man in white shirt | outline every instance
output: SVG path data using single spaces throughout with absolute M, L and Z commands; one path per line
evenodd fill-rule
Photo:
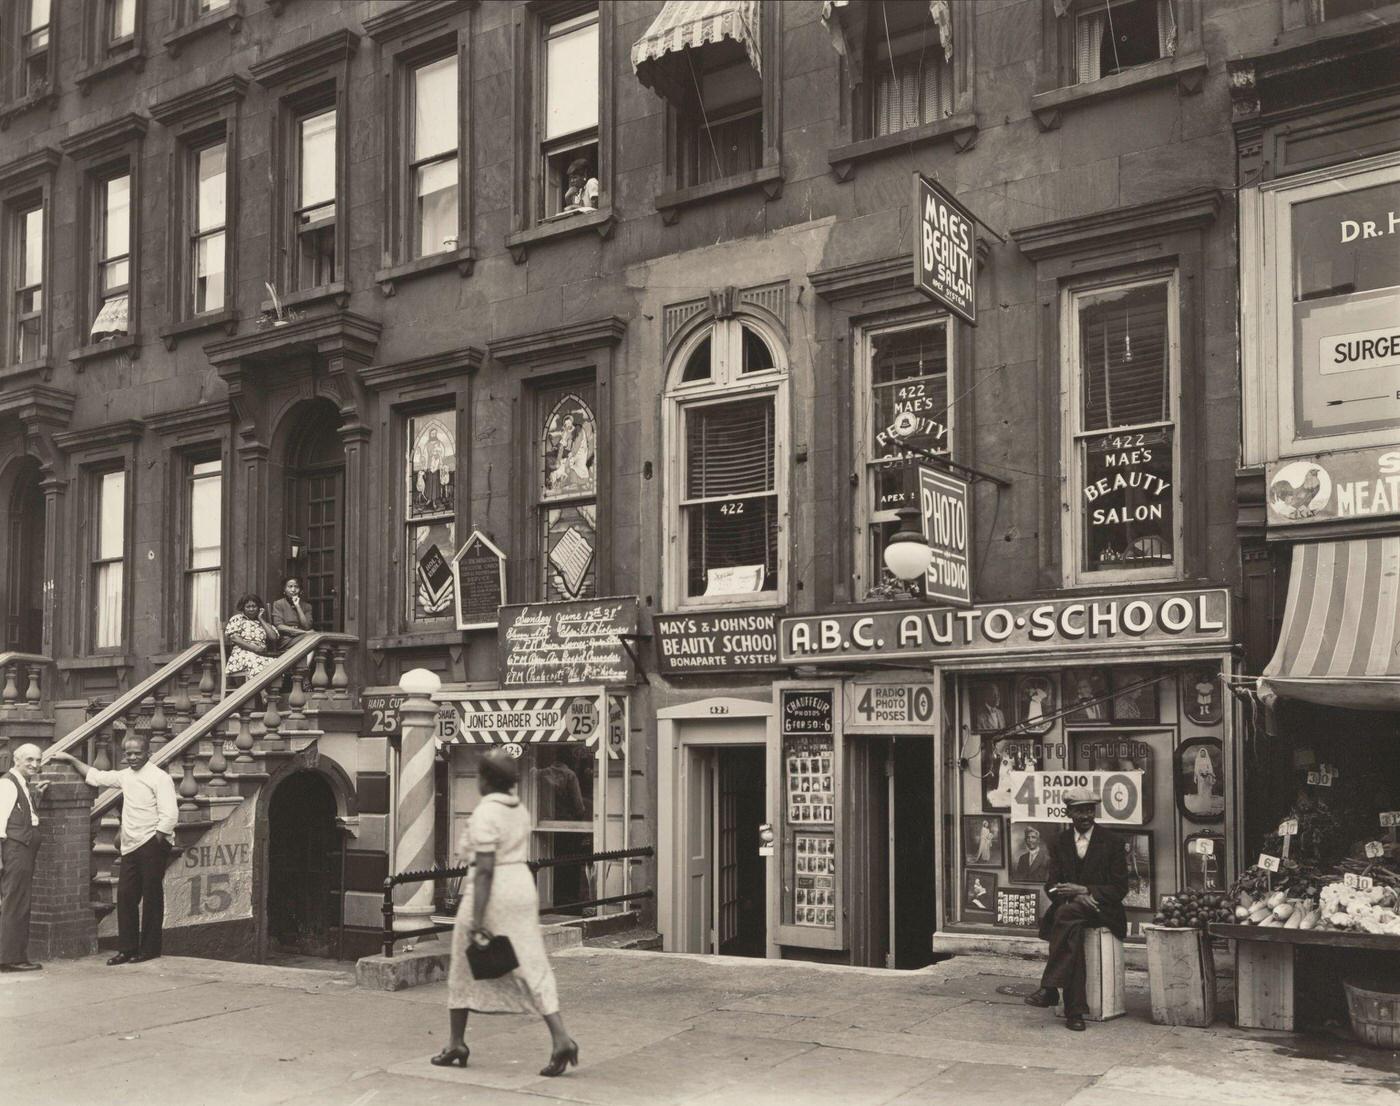
M 27 950 L 30 922 L 32 881 L 40 842 L 39 818 L 34 806 L 48 785 L 34 779 L 40 770 L 41 750 L 35 744 L 23 744 L 13 753 L 13 767 L 0 778 L 0 972 L 6 973 L 37 970 L 42 966 L 27 960 Z
M 119 846 L 121 856 L 117 899 L 118 953 L 106 962 L 111 965 L 149 960 L 160 957 L 164 907 L 163 880 L 174 843 L 174 832 L 178 818 L 178 802 L 174 783 L 166 771 L 150 762 L 148 745 L 141 737 L 129 736 L 122 742 L 124 768 L 116 771 L 96 770 L 67 753 L 54 753 L 84 773 L 87 784 L 97 787 L 120 787 L 123 799 Z

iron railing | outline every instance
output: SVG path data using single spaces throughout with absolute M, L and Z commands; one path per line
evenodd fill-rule
M 383 953 L 386 958 L 393 957 L 393 945 L 396 940 L 449 930 L 451 923 L 435 923 L 406 931 L 395 931 L 394 926 L 395 905 L 393 899 L 394 888 L 404 884 L 465 877 L 471 869 L 470 865 L 451 868 L 437 868 L 402 872 L 385 879 L 381 911 L 383 919 Z M 541 869 L 645 858 L 654 856 L 653 846 L 527 861 L 532 877 Z M 629 893 L 549 906 L 541 910 L 540 914 L 553 914 L 568 910 L 638 901 L 653 898 L 654 890 L 644 890 Z

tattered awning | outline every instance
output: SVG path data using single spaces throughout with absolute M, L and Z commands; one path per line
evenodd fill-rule
M 755 72 L 762 73 L 760 42 L 760 3 L 756 0 L 669 0 L 649 28 L 632 47 L 631 58 L 633 69 L 641 83 L 663 95 L 672 98 L 692 80 L 684 51 L 708 46 L 721 47 L 727 43 L 742 48 Z M 674 72 L 679 66 L 687 72 Z
M 127 335 L 129 331 L 129 295 L 121 294 L 105 300 L 90 330 L 90 341 L 96 342 L 110 337 Z
M 880 0 L 823 0 L 821 18 L 831 36 L 833 46 L 839 54 L 855 62 L 858 51 L 851 50 L 851 42 L 860 38 L 857 28 L 853 27 L 852 16 L 857 12 L 865 15 L 865 7 L 880 3 Z M 928 6 L 930 15 L 939 33 L 939 39 L 947 61 L 952 62 L 954 48 L 950 0 L 929 0 Z
M 1324 705 L 1366 710 L 1400 710 L 1400 536 L 1295 545 L 1284 620 L 1277 648 L 1260 681 L 1260 692 Z

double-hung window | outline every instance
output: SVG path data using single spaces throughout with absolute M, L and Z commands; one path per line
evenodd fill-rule
M 44 228 L 44 207 L 40 205 L 19 209 L 12 215 L 13 254 L 12 263 L 12 346 L 9 359 L 14 363 L 23 363 L 40 359 L 45 353 L 44 300 L 43 278 L 45 257 Z
M 545 25 L 543 33 L 543 100 L 540 124 L 542 168 L 544 183 L 542 216 L 547 217 L 599 207 L 599 13 L 596 9 Z
M 194 7 L 195 15 L 200 16 L 224 9 L 229 6 L 230 0 L 195 0 Z
M 21 66 L 20 95 L 39 93 L 49 82 L 50 54 L 53 46 L 51 22 L 51 0 L 27 0 L 27 13 L 21 35 Z M 17 0 L 23 4 L 26 0 Z
M 672 448 L 670 484 L 674 508 L 668 545 L 670 606 L 735 605 L 781 601 L 782 535 L 786 466 L 784 440 L 786 378 L 770 338 L 751 322 L 733 318 L 716 322 L 690 338 L 679 350 L 670 390 Z
M 1080 4 L 1075 15 L 1076 78 L 1079 83 L 1101 79 L 1175 54 L 1177 45 L 1177 24 L 1174 0 L 1095 0 L 1094 4 Z
M 92 537 L 90 581 L 92 601 L 90 630 L 92 647 L 97 650 L 119 649 L 123 642 L 123 612 L 126 504 L 126 474 L 123 469 L 96 474 L 94 478 L 92 518 L 96 521 Z
M 453 54 L 412 69 L 413 131 L 409 172 L 412 187 L 414 257 L 424 257 L 457 249 L 459 242 L 459 195 L 458 58 Z
M 1074 579 L 1100 581 L 1174 577 L 1180 566 L 1179 460 L 1178 449 L 1179 362 L 1177 277 L 1170 274 L 1105 286 L 1072 290 L 1066 298 L 1070 393 L 1066 407 L 1069 424 L 1067 546 Z
M 222 461 L 217 458 L 194 461 L 188 465 L 187 488 L 185 602 L 189 641 L 216 639 L 219 635 L 221 605 L 220 601 L 222 574 Z
M 333 105 L 298 117 L 296 124 L 296 202 L 294 217 L 298 261 L 296 286 L 300 289 L 310 289 L 331 283 L 336 279 L 337 161 L 337 111 Z
M 127 49 L 134 45 L 135 39 L 138 0 L 105 0 L 105 15 L 103 27 L 103 39 L 107 52 L 112 53 Z
M 926 2 L 886 2 L 870 5 L 866 24 L 867 38 L 865 70 L 869 84 L 867 135 L 875 138 L 938 121 L 952 114 L 954 101 L 952 73 L 940 35 Z
M 225 304 L 227 175 L 227 144 L 222 141 L 194 151 L 192 155 L 193 185 L 191 192 L 192 211 L 189 223 L 189 268 L 192 298 L 191 309 L 195 315 L 222 310 Z
M 863 439 L 859 448 L 864 463 L 865 529 L 863 540 L 864 588 L 889 582 L 881 557 L 889 537 L 899 528 L 895 512 L 906 506 L 917 507 L 917 456 L 902 447 L 913 446 L 924 452 L 947 456 L 950 448 L 950 375 L 952 328 L 947 318 L 876 326 L 863 331 L 859 357 L 864 368 Z
M 97 180 L 95 192 L 98 244 L 93 302 L 97 307 L 89 339 L 94 342 L 129 333 L 131 282 L 131 265 L 132 177 L 128 171 Z

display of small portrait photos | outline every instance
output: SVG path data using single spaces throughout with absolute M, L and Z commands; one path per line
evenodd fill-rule
M 795 865 L 793 917 L 794 924 L 830 928 L 835 926 L 836 907 L 834 838 L 829 835 L 796 834 L 795 839 Z
M 997 732 L 1006 729 L 1013 721 L 1009 690 L 1005 681 L 992 679 L 974 680 L 969 686 L 969 709 L 971 717 L 971 728 L 977 732 Z
M 998 878 L 994 873 L 981 870 L 964 870 L 962 905 L 963 916 L 973 916 L 980 915 L 990 918 L 994 916 L 997 896 Z
M 1062 686 L 1065 707 L 1073 707 L 1065 717 L 1067 722 L 1079 724 L 1107 724 L 1112 721 L 1111 706 L 1108 698 L 1110 691 L 1108 676 L 1106 670 L 1094 668 L 1073 668 L 1065 671 Z
M 1160 684 L 1155 669 L 1127 668 L 1112 670 L 1111 682 L 1114 695 L 1112 702 L 1112 721 L 1130 723 L 1159 721 L 1158 691 Z
M 1213 726 L 1219 723 L 1223 716 L 1223 688 L 1217 668 L 1213 666 L 1201 666 L 1188 669 L 1180 673 L 1180 690 L 1182 710 L 1188 720 L 1200 726 Z
M 1225 789 L 1223 749 L 1220 739 L 1209 737 L 1190 739 L 1179 746 L 1176 753 L 1176 791 L 1179 810 L 1186 819 L 1196 822 L 1212 822 L 1222 818 L 1225 810 Z
M 832 824 L 834 820 L 835 798 L 834 786 L 833 745 L 830 738 L 788 738 L 785 745 L 788 820 L 790 824 Z
M 1048 718 L 1055 713 L 1057 703 L 1055 678 L 1051 675 L 1026 674 L 1019 677 L 1016 682 L 1017 723 L 1021 733 L 1042 734 L 1051 729 L 1052 723 Z
M 1214 833 L 1202 833 L 1188 836 L 1183 843 L 1182 853 L 1183 863 L 1183 883 L 1186 890 L 1203 891 L 1223 891 L 1227 888 L 1224 836 Z
M 1005 841 L 1005 820 L 1001 815 L 962 815 L 964 866 L 1000 869 L 1004 867 L 1006 858 Z
M 1032 890 L 1019 890 L 1003 888 L 996 891 L 996 924 L 1016 928 L 1037 929 L 1039 924 L 1039 892 Z

